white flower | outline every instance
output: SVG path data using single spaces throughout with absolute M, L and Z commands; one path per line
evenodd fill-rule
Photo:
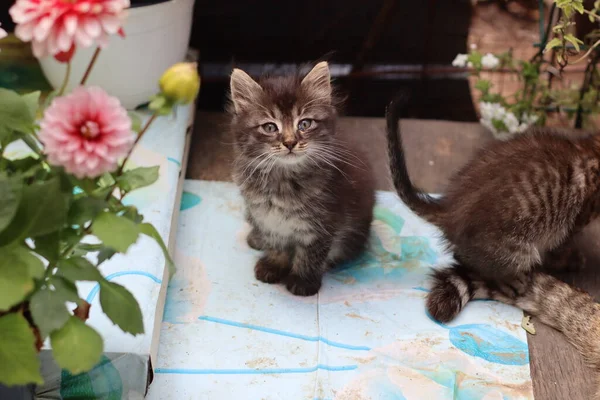
M 452 62 L 452 66 L 457 67 L 465 67 L 467 63 L 468 55 L 466 54 L 457 54 L 457 55 L 453 61 Z
M 474 66 L 472 62 L 468 61 L 470 62 L 467 62 L 467 67 L 472 68 L 474 67 L 472 66 Z
M 480 102 L 479 107 L 480 107 L 480 111 L 482 118 L 486 119 L 491 121 L 492 119 L 503 120 L 506 114 L 506 110 L 501 104 L 497 103 L 484 102 Z
M 518 126 L 517 131 L 519 133 L 521 133 L 525 131 L 529 128 L 529 124 L 525 123 L 522 123 Z
M 7 36 L 7 32 L 4 29 L 0 28 L 0 39 L 2 39 L 6 37 Z
M 498 66 L 499 64 L 499 59 L 492 54 L 491 53 L 487 53 L 487 54 L 483 56 L 481 62 L 483 67 L 488 69 L 492 69 Z
M 470 45 L 470 49 L 472 50 L 476 50 L 477 48 L 477 44 L 473 43 L 471 44 Z
M 529 125 L 533 125 L 534 124 L 538 121 L 539 117 L 537 115 L 533 114 L 524 114 L 522 118 L 522 121 L 527 124 Z
M 503 120 L 503 121 L 507 128 L 510 133 L 515 133 L 519 132 L 519 121 L 515 115 L 511 112 L 507 112 L 505 116 Z

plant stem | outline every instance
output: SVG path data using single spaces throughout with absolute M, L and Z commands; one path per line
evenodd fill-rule
M 150 126 L 158 116 L 158 112 L 157 110 L 150 118 L 144 126 L 138 135 L 132 147 L 129 151 L 119 169 L 117 173 L 117 177 L 121 175 L 127 162 L 131 155 L 134 149 Z
M 35 141 L 30 135 L 26 134 L 24 134 L 21 139 L 22 139 L 25 144 L 35 153 L 42 158 L 43 154 L 43 153 Z
M 594 43 L 582 57 L 571 63 L 572 64 L 576 64 L 585 59 L 589 56 L 594 49 L 600 45 L 600 40 L 599 40 Z
M 130 157 L 133 151 L 143 136 L 150 126 L 159 115 L 157 110 L 150 118 L 139 133 L 134 143 L 124 159 L 116 174 L 116 178 L 122 175 L 124 168 Z M 113 195 L 114 190 L 117 188 L 118 183 L 116 181 L 106 198 L 107 202 Z M 122 195 L 121 199 L 116 198 L 120 203 L 124 196 Z
M 58 96 L 62 96 L 64 93 L 69 82 L 71 73 L 71 62 L 70 60 L 67 64 L 66 68 L 66 72 L 64 80 L 59 90 L 58 95 Z
M 600 15 L 594 13 L 594 12 L 584 9 L 583 8 L 584 13 L 589 14 L 587 15 L 593 16 L 596 20 L 600 20 Z
M 101 51 L 101 47 L 97 47 L 91 60 L 80 83 L 81 86 L 84 86 L 87 81 L 92 70 L 94 66 Z

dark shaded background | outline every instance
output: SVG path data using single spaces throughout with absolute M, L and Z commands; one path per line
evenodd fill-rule
M 198 107 L 205 110 L 222 110 L 228 86 L 228 75 L 233 66 L 241 63 L 264 64 L 299 64 L 327 58 L 331 63 L 347 65 L 350 74 L 336 79 L 341 91 L 349 97 L 344 111 L 349 115 L 382 117 L 386 104 L 399 89 L 407 88 L 411 90 L 413 99 L 410 115 L 418 118 L 472 121 L 476 118 L 471 100 L 466 76 L 447 69 L 456 53 L 465 53 L 471 14 L 470 0 L 311 0 L 287 2 L 274 0 L 253 1 L 249 0 L 196 0 L 191 46 L 200 50 L 200 68 L 204 79 Z M 9 1 L 0 7 L 0 22 L 11 31 L 12 25 L 8 16 Z M 400 72 L 381 74 L 372 72 L 377 66 Z M 207 63 L 213 66 L 210 75 L 201 70 Z M 140 3 L 153 3 L 157 0 L 147 0 Z

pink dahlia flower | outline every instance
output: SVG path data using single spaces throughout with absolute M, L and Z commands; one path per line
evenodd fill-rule
M 31 41 L 34 55 L 38 58 L 68 52 L 75 46 L 90 47 L 95 41 L 101 48 L 108 44 L 108 36 L 119 32 L 126 16 L 126 10 L 130 5 L 130 0 L 17 0 L 10 10 L 10 15 L 16 24 L 15 35 L 20 39 L 26 42 Z
M 131 121 L 118 99 L 111 97 L 101 89 L 95 87 L 87 88 L 79 87 L 67 96 L 56 98 L 45 112 L 38 138 L 42 142 L 50 164 L 64 167 L 66 171 L 80 178 L 86 177 L 95 178 L 106 172 L 111 172 L 117 169 L 119 160 L 126 156 L 132 147 L 136 137 L 131 128 Z

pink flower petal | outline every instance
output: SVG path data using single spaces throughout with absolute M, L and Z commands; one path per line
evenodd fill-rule
M 105 32 L 109 34 L 114 34 L 118 32 L 118 31 L 121 27 L 121 22 L 117 16 L 109 14 L 103 14 L 99 19 Z
M 15 29 L 15 35 L 21 40 L 26 42 L 31 41 L 33 37 L 33 33 L 35 26 L 36 25 L 32 23 L 29 23 L 25 24 L 17 25 Z
M 129 0 L 16 0 L 8 12 L 16 24 L 15 35 L 23 41 L 32 41 L 35 57 L 54 56 L 58 53 L 69 51 L 75 41 L 79 47 L 89 47 L 95 43 L 99 46 L 106 46 L 108 42 L 108 35 L 115 34 L 121 29 L 127 14 L 125 9 L 129 7 Z
M 46 43 L 44 42 L 39 42 L 34 40 L 33 42 L 32 40 L 32 49 L 33 53 L 36 58 L 42 58 L 46 56 L 47 54 L 46 47 Z
M 101 27 L 100 23 L 97 18 L 88 17 L 83 20 L 82 28 L 90 37 L 94 38 L 98 37 L 101 33 Z
M 66 171 L 79 177 L 97 177 L 103 173 L 113 171 L 117 166 L 117 161 L 125 156 L 130 151 L 136 137 L 131 131 L 131 123 L 119 101 L 109 96 L 101 88 L 90 88 L 78 87 L 69 95 L 56 99 L 46 111 L 43 119 L 40 124 L 39 139 L 44 145 L 44 150 L 47 155 L 50 164 L 64 167 Z
M 51 30 L 54 21 L 52 21 L 50 17 L 44 17 L 37 23 L 33 31 L 33 38 L 37 41 L 41 41 L 45 40 L 48 36 Z
M 64 20 L 64 29 L 67 35 L 71 36 L 71 38 L 72 38 L 76 31 L 78 26 L 78 20 L 77 16 L 71 14 L 71 15 L 66 16 Z
M 93 38 L 88 35 L 84 30 L 80 28 L 80 29 L 77 30 L 75 34 L 75 38 L 78 44 L 82 47 L 90 47 L 93 43 Z

